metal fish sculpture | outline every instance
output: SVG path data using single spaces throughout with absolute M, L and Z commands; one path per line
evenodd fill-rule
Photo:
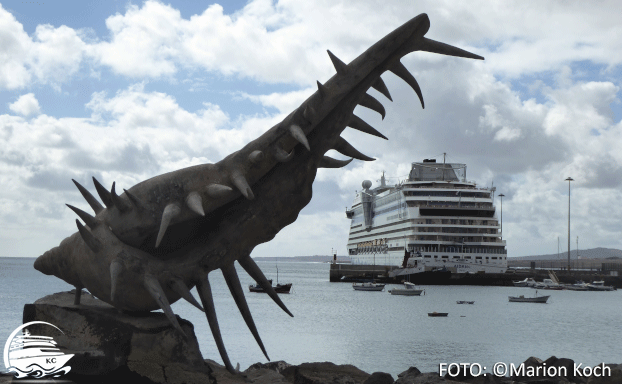
M 408 53 L 422 51 L 475 59 L 484 58 L 458 48 L 424 37 L 430 26 L 427 14 L 421 14 L 390 33 L 347 65 L 329 51 L 328 55 L 337 72 L 325 84 L 317 83 L 318 90 L 282 121 L 242 148 L 217 163 L 192 166 L 148 179 L 118 194 L 113 183 L 110 191 L 93 178 L 94 185 L 103 205 L 85 188 L 74 180 L 75 184 L 96 215 L 90 214 L 76 207 L 68 205 L 85 224 L 76 219 L 78 232 L 63 240 L 60 245 L 46 252 L 35 261 L 34 267 L 45 274 L 57 276 L 77 288 L 76 300 L 79 304 L 79 291 L 84 287 L 98 298 L 122 310 L 131 311 L 149 311 L 161 308 L 175 328 L 183 334 L 170 304 L 182 298 L 204 311 L 220 354 L 227 369 L 233 372 L 219 329 L 208 276 L 211 271 L 220 269 L 245 322 L 265 355 L 269 359 L 251 316 L 234 264 L 236 260 L 287 314 L 292 316 L 250 255 L 255 246 L 271 240 L 281 229 L 295 221 L 299 213 L 311 200 L 313 183 L 318 168 L 339 168 L 349 164 L 352 158 L 368 161 L 375 160 L 361 153 L 339 135 L 347 127 L 386 139 L 386 137 L 353 113 L 355 107 L 360 104 L 385 116 L 384 106 L 366 92 L 372 87 L 391 100 L 391 96 L 380 75 L 388 70 L 411 85 L 424 107 L 421 90 L 416 80 L 399 60 Z M 337 160 L 324 155 L 331 148 L 347 156 L 350 160 Z M 197 288 L 201 304 L 189 292 L 193 287 Z

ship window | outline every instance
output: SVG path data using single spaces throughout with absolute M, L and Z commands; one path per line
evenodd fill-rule
M 426 255 L 423 257 L 427 258 L 431 258 L 431 255 Z
M 496 257 L 492 257 L 492 259 L 496 260 L 498 258 Z
M 482 259 L 482 257 L 480 256 L 476 256 L 476 259 Z
M 466 256 L 465 259 L 471 259 L 471 256 Z
M 439 257 L 437 256 L 436 254 L 434 257 L 435 259 Z
M 443 259 L 447 259 L 450 257 L 448 256 L 442 256 Z
M 457 256 L 453 256 L 453 259 L 458 259 L 461 257 Z

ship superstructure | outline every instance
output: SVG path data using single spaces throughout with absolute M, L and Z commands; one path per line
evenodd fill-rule
M 504 273 L 507 268 L 507 253 L 494 206 L 494 188 L 481 188 L 466 179 L 466 165 L 454 163 L 437 163 L 435 159 L 428 159 L 413 163 L 408 179 L 394 186 L 388 186 L 383 173 L 379 186 L 372 188 L 372 183 L 367 180 L 363 182 L 363 190 L 357 193 L 351 208 L 346 210 L 346 216 L 352 220 L 347 247 L 353 264 L 377 264 L 399 266 L 408 269 L 399 274 L 407 274 L 444 269 L 454 273 Z

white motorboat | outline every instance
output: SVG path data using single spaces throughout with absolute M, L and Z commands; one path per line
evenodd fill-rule
M 533 287 L 536 283 L 536 281 L 532 278 L 526 278 L 523 280 L 517 281 L 513 281 L 513 285 L 517 287 Z
M 532 286 L 532 288 L 539 289 L 560 290 L 564 289 L 564 286 L 563 286 L 557 282 L 552 280 L 553 279 L 543 279 L 543 281 L 536 284 Z
M 587 291 L 589 290 L 588 285 L 582 281 L 579 281 L 573 284 L 568 284 L 564 285 L 564 288 L 568 290 L 579 291 Z
M 415 284 L 408 282 L 404 282 L 404 287 L 403 289 L 397 288 L 395 288 L 389 291 L 392 295 L 418 296 L 419 296 L 425 291 L 422 289 L 416 289 L 416 288 Z
M 549 295 L 545 296 L 537 296 L 537 292 L 536 290 L 536 295 L 533 297 L 526 297 L 523 295 L 517 296 L 519 297 L 509 296 L 509 302 L 521 302 L 542 303 L 546 303 L 548 299 L 550 296 Z
M 361 291 L 382 291 L 386 285 L 384 284 L 372 282 L 365 282 L 363 283 L 353 283 L 352 287 L 353 287 L 354 290 Z
M 590 284 L 587 284 L 587 286 L 588 290 L 595 291 L 614 291 L 616 288 L 612 286 L 606 286 L 604 285 L 604 281 L 594 281 Z

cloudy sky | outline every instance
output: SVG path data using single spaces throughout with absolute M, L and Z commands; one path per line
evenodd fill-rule
M 402 60 L 422 87 L 426 107 L 423 111 L 411 88 L 389 72 L 383 76 L 394 102 L 370 90 L 388 109 L 385 120 L 359 106 L 355 112 L 386 135 L 389 142 L 349 130 L 343 136 L 364 153 L 377 159 L 373 162 L 354 161 L 344 169 L 320 170 L 314 186 L 314 197 L 296 222 L 283 230 L 271 243 L 258 246 L 252 256 L 329 254 L 332 248 L 345 255 L 349 222 L 344 213 L 364 179 L 378 180 L 383 169 L 393 184 L 406 177 L 411 162 L 434 157 L 467 164 L 467 178 L 503 194 L 504 231 L 509 257 L 557 252 L 558 241 L 567 249 L 568 177 L 572 176 L 572 248 L 595 247 L 622 248 L 622 107 L 620 100 L 622 49 L 622 3 L 615 1 L 515 2 L 363 0 L 273 1 L 182 2 L 68 1 L 43 0 L 30 2 L 1 2 L 0 11 L 0 256 L 38 256 L 75 231 L 75 216 L 64 203 L 89 208 L 72 183 L 72 177 L 93 191 L 92 175 L 108 187 L 116 180 L 118 190 L 159 174 L 195 164 L 218 161 L 273 126 L 315 91 L 316 79 L 323 83 L 335 73 L 326 51 L 330 50 L 347 63 L 389 32 L 420 13 L 428 13 L 431 23 L 427 37 L 463 48 L 485 57 L 485 62 L 414 52 Z

